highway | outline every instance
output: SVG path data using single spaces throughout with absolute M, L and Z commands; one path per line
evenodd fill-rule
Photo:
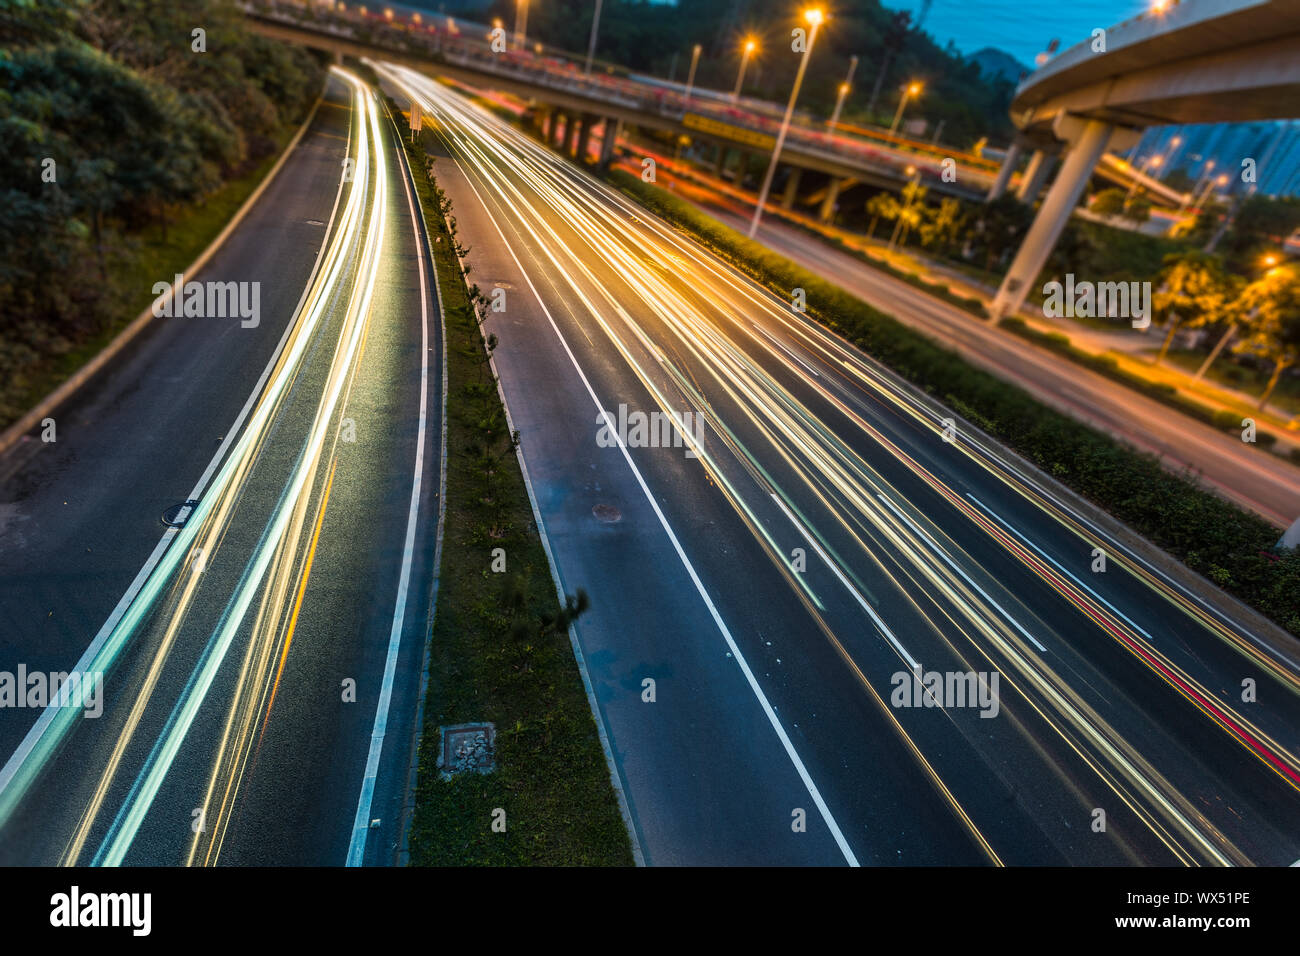
M 1043 403 L 1156 456 L 1174 471 L 1189 469 L 1221 495 L 1285 528 L 1300 516 L 1300 470 L 1282 458 L 1245 444 L 1233 435 L 1214 428 L 989 323 L 852 257 L 815 237 L 767 216 L 760 225 L 757 241 L 821 276 L 833 276 L 838 284 L 862 300 L 913 327 L 962 355 L 967 361 L 1021 387 Z M 674 176 L 661 167 L 663 182 L 672 181 L 677 193 L 728 226 L 744 231 L 753 208 Z
M 476 284 L 504 291 L 506 308 L 485 324 L 500 339 L 494 358 L 545 533 L 564 590 L 587 589 L 594 605 L 575 627 L 647 864 L 1289 864 L 1300 857 L 1300 663 L 1295 646 L 1244 630 L 1109 535 L 969 426 L 649 214 L 467 100 L 413 71 L 393 66 L 384 72 L 399 98 L 415 97 L 434 121 L 444 149 L 434 170 L 452 200 Z M 912 673 L 973 676 L 971 701 L 914 689 Z M 699 429 L 610 429 L 634 412 L 701 416 Z
M 406 171 L 381 103 L 353 76 L 335 70 L 306 132 L 266 191 L 194 281 L 259 283 L 260 315 L 254 323 L 208 315 L 158 319 L 56 412 L 57 442 L 23 441 L 0 458 L 0 671 L 102 674 L 102 713 L 63 705 L 0 712 L 0 863 L 38 865 L 389 864 L 398 858 L 435 576 L 441 468 L 441 323 L 430 267 Z

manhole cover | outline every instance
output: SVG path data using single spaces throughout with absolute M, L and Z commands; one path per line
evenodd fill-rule
M 495 732 L 494 723 L 480 723 L 456 725 L 440 728 L 440 746 L 437 766 L 443 779 L 450 780 L 453 775 L 472 772 L 487 774 L 495 770 Z
M 171 506 L 161 516 L 162 523 L 167 526 L 179 528 L 183 527 L 198 503 L 198 499 L 190 499 L 182 503 Z
M 621 520 L 621 513 L 618 508 L 607 504 L 598 504 L 591 509 L 594 516 L 598 521 L 605 523 L 615 523 Z
M 308 224 L 316 226 L 324 226 L 325 224 L 323 221 L 315 219 L 310 219 L 305 221 Z

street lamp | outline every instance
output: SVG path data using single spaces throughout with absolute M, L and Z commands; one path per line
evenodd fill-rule
M 788 130 L 793 112 L 819 28 L 825 17 L 821 8 L 812 7 L 804 11 L 804 19 L 811 27 L 806 48 L 800 62 L 790 96 L 762 185 L 747 236 L 752 239 L 756 233 Z
M 828 124 L 829 129 L 833 131 L 839 120 L 840 113 L 845 99 L 852 87 L 852 81 L 859 58 L 855 55 L 850 57 L 849 67 L 845 80 L 839 86 L 836 104 Z
M 517 0 L 517 4 L 515 30 L 516 49 L 525 49 L 526 45 L 526 35 L 529 4 L 529 0 Z
M 904 88 L 890 131 L 891 136 L 895 133 L 899 125 L 906 105 L 909 99 L 919 96 L 923 88 L 919 82 L 913 81 Z
M 602 5 L 602 0 L 596 0 L 596 4 L 591 29 L 589 43 L 584 72 L 585 77 L 590 77 L 593 57 L 596 46 L 600 16 Z
M 683 113 L 688 108 L 699 58 L 702 48 L 700 44 L 695 44 L 692 50 L 692 57 L 683 103 Z
M 731 98 L 733 102 L 737 101 L 740 94 L 747 65 L 750 58 L 757 48 L 757 43 L 753 38 L 747 38 L 742 49 L 742 57 L 734 90 Z
M 904 223 L 904 219 L 908 212 L 917 191 L 913 190 L 912 195 L 908 196 L 897 218 L 895 226 L 887 247 L 890 252 L 894 249 Z M 915 166 L 910 164 L 904 169 L 910 183 L 914 185 L 920 182 L 920 170 Z

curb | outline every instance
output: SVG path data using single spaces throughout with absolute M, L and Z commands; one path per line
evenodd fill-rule
M 174 282 L 167 292 L 157 298 L 99 352 L 25 414 L 0 434 L 0 454 L 4 453 L 51 412 L 70 397 L 113 358 L 142 331 L 154 316 L 153 312 L 155 305 L 176 295 L 178 288 Z M 278 160 L 221 231 L 181 275 L 196 274 L 220 248 L 249 212 L 280 170 L 296 147 L 314 118 L 322 100 L 319 95 L 307 117 L 282 152 Z

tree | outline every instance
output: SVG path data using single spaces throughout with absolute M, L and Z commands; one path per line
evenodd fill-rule
M 1095 215 L 1110 216 L 1122 215 L 1124 211 L 1126 195 L 1123 190 L 1116 188 L 1108 188 L 1095 195 L 1089 208 Z
M 1251 354 L 1274 363 L 1272 374 L 1259 400 L 1258 409 L 1264 408 L 1284 371 L 1300 362 L 1300 268 L 1291 265 L 1275 267 L 1246 287 L 1233 307 L 1245 313 L 1246 334 L 1233 350 L 1239 353 Z
M 873 238 L 879 220 L 883 218 L 888 221 L 892 221 L 896 219 L 902 206 L 892 193 L 882 192 L 871 197 L 865 204 L 865 211 L 872 217 L 867 234 L 868 238 Z
M 1221 261 L 1217 257 L 1195 250 L 1165 256 L 1164 266 L 1155 278 L 1158 285 L 1152 302 L 1155 321 L 1165 324 L 1167 332 L 1155 364 L 1162 364 L 1179 327 L 1198 327 L 1220 322 L 1236 291 L 1230 277 L 1223 269 Z
M 920 237 L 922 246 L 945 255 L 950 253 L 958 243 L 964 225 L 965 215 L 959 201 L 952 198 L 945 198 L 935 207 L 925 207 L 923 221 L 920 227 Z

